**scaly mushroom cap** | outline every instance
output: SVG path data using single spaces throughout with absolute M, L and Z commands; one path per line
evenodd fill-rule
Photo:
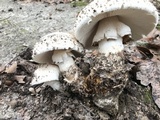
M 148 1 L 150 0 L 131 0 L 133 1 L 127 0 L 95 0 L 92 2 L 83 9 L 79 14 L 77 18 L 76 23 L 74 29 L 75 33 L 75 37 L 86 47 L 90 46 L 92 43 L 93 38 L 97 29 L 98 23 L 101 20 L 108 17 L 114 16 L 118 16 L 118 19 L 125 24 L 130 27 L 132 32 L 132 36 L 134 39 L 138 39 L 142 38 L 142 35 L 146 35 L 157 25 L 158 21 L 158 14 L 157 10 L 153 4 Z
M 72 34 L 63 32 L 53 32 L 55 33 L 51 33 L 47 35 L 46 35 L 40 39 L 40 41 L 35 44 L 33 51 L 33 60 L 39 63 L 52 63 L 52 60 L 53 50 L 70 50 L 75 52 L 75 51 L 79 53 L 83 53 L 84 51 L 83 47 L 75 38 Z

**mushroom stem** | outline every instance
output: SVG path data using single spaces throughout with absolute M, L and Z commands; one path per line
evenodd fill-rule
M 56 50 L 58 51 L 54 51 L 52 58 L 52 61 L 59 66 L 59 68 L 65 78 L 66 81 L 70 83 L 71 81 L 72 83 L 72 81 L 77 79 L 77 72 L 75 71 L 77 68 L 76 64 L 75 63 L 73 58 L 71 57 L 75 56 L 69 51 L 63 50 Z
M 64 50 L 56 50 L 58 51 L 54 51 L 52 58 L 52 61 L 59 66 L 60 71 L 63 72 L 68 70 L 71 66 L 75 66 L 75 63 L 72 57 L 75 56 L 73 54 L 68 51 Z
M 48 86 L 47 85 L 53 88 L 53 90 L 60 90 L 61 87 L 59 86 L 61 86 L 59 81 L 57 80 L 53 81 L 46 82 L 45 81 L 44 86 Z
M 122 43 L 122 38 L 118 37 L 120 38 L 114 39 L 108 39 L 110 40 L 104 39 L 99 42 L 98 49 L 100 53 L 105 53 L 107 57 L 109 54 L 110 53 L 115 54 L 123 50 L 124 48 L 123 44 Z
M 124 49 L 123 44 L 123 37 L 127 35 L 130 36 L 131 34 L 131 30 L 128 26 L 121 22 L 119 20 L 117 16 L 115 16 L 113 17 L 106 18 L 100 21 L 98 27 L 96 34 L 93 39 L 93 43 L 96 43 L 97 42 L 99 46 L 98 45 L 98 49 L 100 53 L 105 53 L 107 57 L 109 53 L 110 53 L 114 54 L 120 52 Z
M 51 86 L 54 90 L 58 90 L 60 89 L 59 76 L 60 72 L 58 66 L 56 65 L 46 64 L 42 64 L 44 65 L 40 65 L 38 68 L 38 69 L 35 70 L 33 79 L 32 80 L 31 85 L 35 85 L 43 83 L 46 85 L 47 85 Z M 48 84 L 49 83 L 51 84 Z

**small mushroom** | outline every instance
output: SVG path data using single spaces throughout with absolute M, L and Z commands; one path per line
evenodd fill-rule
M 126 0 L 94 0 L 81 11 L 78 16 L 76 22 L 74 29 L 75 33 L 75 37 L 87 48 L 91 47 L 93 44 L 93 46 L 98 45 L 98 49 L 100 53 L 106 53 L 106 57 L 110 52 L 114 54 L 122 51 L 124 47 L 123 46 L 123 39 L 127 37 L 129 38 L 133 37 L 133 39 L 138 39 L 142 38 L 143 35 L 147 35 L 150 31 L 154 29 L 158 22 L 158 13 L 156 8 L 153 4 L 148 1 L 150 0 L 135 0 L 131 2 L 132 1 Z
M 39 63 L 53 63 L 59 66 L 59 68 L 62 73 L 64 77 L 67 82 L 72 82 L 72 81 L 77 79 L 77 71 L 76 73 L 77 66 L 76 66 L 73 58 L 79 56 L 80 54 L 81 56 L 84 51 L 83 47 L 75 38 L 72 34 L 63 32 L 53 32 L 55 33 L 51 33 L 41 38 L 41 40 L 34 46 L 33 53 L 33 60 Z
M 48 85 L 50 86 L 55 90 L 59 90 L 60 88 L 59 76 L 60 72 L 58 66 L 49 64 L 43 64 L 39 66 L 38 69 L 35 70 L 33 79 L 32 80 L 31 85 L 35 85 L 39 84 L 44 83 L 44 85 Z

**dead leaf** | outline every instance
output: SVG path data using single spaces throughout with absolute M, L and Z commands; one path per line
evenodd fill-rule
M 150 42 L 151 41 L 156 40 L 154 39 L 160 40 L 160 31 L 155 28 L 156 29 L 154 29 L 145 37 L 141 39 L 143 39 Z
M 142 55 L 143 55 L 143 59 L 145 60 L 149 59 L 154 62 L 159 62 L 160 60 L 160 45 L 153 44 L 149 43 L 145 43 L 144 46 L 146 47 L 138 46 L 137 47 L 137 48 Z
M 24 78 L 27 76 L 19 75 L 15 75 L 14 77 L 17 82 L 23 84 L 25 83 Z
M 124 55 L 127 60 L 133 63 L 138 63 L 142 61 L 144 56 L 142 55 L 136 47 L 131 45 L 132 46 L 125 46 Z
M 160 44 L 148 43 L 147 42 L 146 47 L 153 50 L 158 51 L 160 50 Z
M 5 66 L 1 65 L 0 68 L 0 73 L 4 71 L 5 70 Z
M 160 108 L 160 81 L 155 81 L 151 83 L 152 87 L 152 95 L 155 102 L 158 107 Z
M 5 69 L 5 72 L 8 73 L 15 73 L 17 68 L 17 62 L 16 61 L 12 63 L 10 64 L 12 65 L 8 65 Z
M 14 83 L 14 81 L 9 79 L 6 79 L 4 82 L 5 85 L 10 86 Z
M 137 80 L 140 80 L 140 83 L 145 86 L 148 86 L 150 83 L 152 87 L 152 95 L 155 102 L 160 109 L 160 62 L 146 61 L 144 61 L 142 62 L 138 65 L 138 71 L 136 72 L 136 76 Z
M 149 59 L 153 58 L 153 54 L 151 53 L 149 49 L 145 48 L 146 47 L 137 46 L 137 48 L 139 51 L 143 56 L 142 60 L 143 59 Z
M 136 76 L 137 80 L 140 80 L 141 84 L 145 86 L 146 86 L 152 82 L 150 81 L 154 76 L 152 72 L 153 72 L 152 62 L 141 62 L 138 66 L 138 73 L 137 71 Z
M 97 49 L 96 51 L 95 49 L 92 53 L 92 55 L 97 55 L 98 53 Z

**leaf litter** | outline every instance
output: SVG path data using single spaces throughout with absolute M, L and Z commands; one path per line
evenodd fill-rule
M 142 39 L 136 42 L 140 42 L 140 45 L 139 43 L 129 49 L 127 47 L 125 50 L 126 57 L 129 61 L 130 62 L 134 64 L 133 68 L 135 68 L 133 72 L 135 72 L 136 81 L 137 80 L 139 80 L 141 85 L 146 86 L 151 85 L 152 89 L 152 96 L 157 106 L 160 108 L 160 31 L 154 29 L 149 35 Z
M 68 91 L 58 92 L 60 91 L 55 91 L 50 87 L 49 86 L 45 87 L 44 88 L 42 84 L 30 87 L 30 83 L 32 79 L 34 71 L 38 68 L 38 64 L 33 62 L 28 58 L 31 58 L 32 51 L 28 47 L 28 49 L 13 59 L 1 73 L 0 71 L 0 81 L 2 81 L 1 85 L 0 86 L 0 94 L 2 94 L 4 90 L 5 91 L 11 91 L 15 94 L 17 92 L 19 97 L 14 100 L 9 101 L 10 105 L 11 103 L 11 108 L 15 110 L 13 111 L 17 111 L 22 115 L 14 119 L 27 119 L 25 120 L 32 119 L 62 119 L 99 119 L 99 115 L 91 104 L 91 103 L 84 103 L 84 100 L 81 101 L 79 97 L 72 94 L 69 94 Z M 104 112 L 99 112 L 99 114 L 101 113 L 102 114 Z M 84 105 L 88 104 L 89 106 Z M 5 72 L 8 71 L 10 72 Z
M 0 93 L 7 90 L 6 88 L 16 93 L 23 95 L 25 99 L 22 97 L 17 100 L 18 102 L 13 101 L 15 110 L 19 110 L 24 114 L 23 118 L 29 119 L 36 118 L 41 119 L 45 116 L 52 117 L 48 119 L 51 119 L 89 119 L 100 119 L 103 112 L 97 111 L 91 101 L 82 98 L 76 95 L 69 93 L 69 90 L 61 92 L 55 91 L 48 87 L 43 88 L 43 85 L 38 85 L 31 87 L 30 84 L 33 76 L 33 72 L 34 72 L 38 65 L 38 64 L 31 61 L 32 51 L 29 47 L 26 50 L 15 58 L 5 67 L 1 66 L 0 77 L 1 82 L 0 87 Z M 128 45 L 125 49 L 125 56 L 130 64 L 131 64 L 131 68 L 135 67 L 137 68 L 135 72 L 137 81 L 138 79 L 142 85 L 146 86 L 151 85 L 152 87 L 152 95 L 155 102 L 160 109 L 160 73 L 159 52 L 159 48 L 157 49 L 157 44 L 156 44 L 146 40 L 143 45 L 139 46 L 135 45 L 132 46 Z M 156 47 L 148 48 L 147 45 L 152 44 Z M 28 101 L 30 96 L 25 97 L 27 95 L 36 96 Z M 24 110 L 29 109 L 30 105 L 35 106 L 29 111 Z M 50 112 L 55 113 L 50 116 L 49 114 Z M 25 104 L 30 104 L 29 107 Z M 32 112 L 36 110 L 38 112 Z M 27 106 L 26 108 L 22 106 Z M 18 107 L 21 106 L 22 108 Z

